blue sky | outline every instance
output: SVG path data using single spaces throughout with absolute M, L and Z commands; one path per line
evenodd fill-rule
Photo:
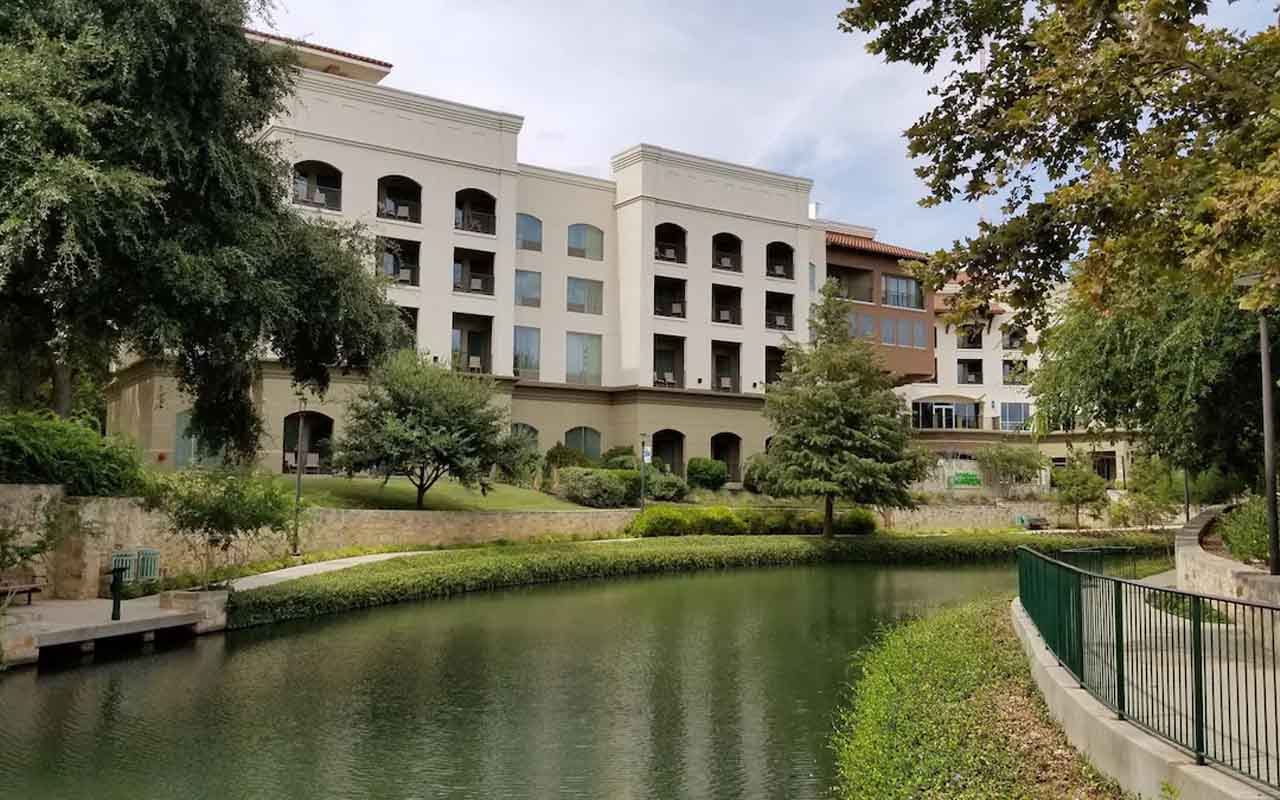
M 865 52 L 866 37 L 837 31 L 838 0 L 711 2 L 704 0 L 564 0 L 524 2 L 418 0 L 389 7 L 338 0 L 281 0 L 273 19 L 275 32 L 391 61 L 395 66 L 385 85 L 523 115 L 519 157 L 524 162 L 608 177 L 610 156 L 639 141 L 811 178 L 824 216 L 876 228 L 882 240 L 923 249 L 943 246 L 972 232 L 979 210 L 963 203 L 928 210 L 916 205 L 924 190 L 907 157 L 903 130 L 930 107 L 930 78 L 907 66 L 892 66 Z M 1215 3 L 1212 18 L 1223 25 L 1255 29 L 1275 19 L 1270 3 Z

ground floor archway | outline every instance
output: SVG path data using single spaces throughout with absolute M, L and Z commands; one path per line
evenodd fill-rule
M 736 482 L 741 480 L 740 462 L 741 456 L 741 437 L 731 432 L 721 432 L 711 437 L 711 458 L 725 463 L 728 469 L 729 481 Z
M 331 459 L 334 422 L 332 418 L 322 413 L 313 411 L 292 412 L 284 418 L 282 472 L 295 473 L 300 463 L 305 473 L 326 473 L 331 471 Z
M 684 476 L 684 451 L 685 435 L 679 431 L 671 429 L 664 429 L 653 433 L 652 448 L 654 457 L 661 460 L 674 474 Z

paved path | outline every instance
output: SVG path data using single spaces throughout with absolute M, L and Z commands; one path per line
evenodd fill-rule
M 1163 588 L 1177 588 L 1177 569 L 1172 569 L 1141 579 L 1141 582 L 1153 586 Z
M 409 556 L 423 556 L 443 552 L 439 550 L 421 550 L 364 555 L 299 565 L 236 579 L 230 583 L 235 590 L 241 591 L 260 588 L 295 579 L 345 569 L 359 565 L 379 562 L 391 559 Z

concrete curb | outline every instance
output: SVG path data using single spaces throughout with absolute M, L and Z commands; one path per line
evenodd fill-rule
M 1033 678 L 1045 700 L 1051 715 L 1062 727 L 1072 745 L 1089 759 L 1098 770 L 1117 781 L 1125 790 L 1153 800 L 1167 795 L 1162 794 L 1166 785 L 1175 790 L 1177 797 L 1199 800 L 1265 800 L 1274 796 L 1212 767 L 1197 765 L 1193 757 L 1128 722 L 1117 719 L 1116 714 L 1086 692 L 1050 652 L 1017 598 L 1011 605 L 1013 626 L 1029 660 Z

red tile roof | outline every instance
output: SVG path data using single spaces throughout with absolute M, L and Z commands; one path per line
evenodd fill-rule
M 394 66 L 390 63 L 354 53 L 312 43 L 302 40 L 254 30 L 246 28 L 245 33 L 293 46 L 302 47 L 335 55 L 390 69 Z
M 907 248 L 882 242 L 869 238 L 832 231 L 826 231 L 826 245 L 837 247 L 906 259 L 924 260 L 928 257 L 925 253 Z

